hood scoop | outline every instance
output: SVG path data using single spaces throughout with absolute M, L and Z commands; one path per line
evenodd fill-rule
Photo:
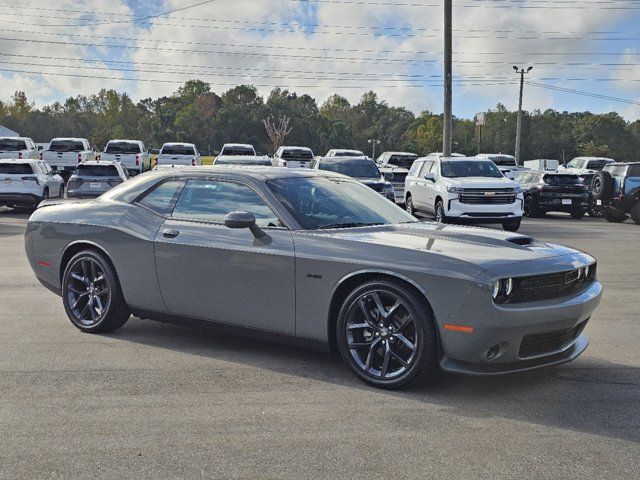
M 506 241 L 517 245 L 524 246 L 531 246 L 535 244 L 536 243 L 534 239 L 530 237 L 524 236 L 520 236 L 516 237 L 513 237 L 505 239 Z

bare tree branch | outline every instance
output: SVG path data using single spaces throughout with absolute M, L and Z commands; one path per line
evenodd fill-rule
M 283 145 L 286 136 L 292 131 L 292 127 L 289 127 L 290 117 L 284 116 L 273 122 L 271 118 L 263 119 L 263 123 L 270 139 L 274 147 L 274 151 Z

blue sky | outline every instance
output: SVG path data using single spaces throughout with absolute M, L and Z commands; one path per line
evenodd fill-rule
M 59 0 L 54 10 L 37 15 L 37 0 L 19 0 L 17 6 L 0 14 L 0 20 L 7 29 L 1 36 L 3 99 L 19 88 L 40 105 L 78 94 L 90 94 L 103 87 L 127 91 L 134 99 L 172 94 L 183 80 L 196 77 L 208 80 L 219 93 L 237 84 L 254 83 L 265 96 L 274 85 L 313 95 L 321 103 L 330 93 L 339 93 L 354 103 L 369 88 L 391 104 L 405 106 L 413 111 L 442 111 L 442 10 L 440 0 L 359 0 L 355 3 L 297 0 L 221 0 L 142 23 L 127 23 L 132 18 L 153 15 L 194 4 L 198 0 Z M 604 112 L 616 111 L 630 120 L 640 118 L 640 106 L 558 90 L 562 88 L 640 102 L 640 4 L 627 0 L 569 2 L 541 0 L 455 0 L 454 5 L 454 114 L 467 118 L 500 102 L 513 110 L 517 105 L 517 77 L 510 65 L 534 65 L 528 80 L 554 88 L 525 85 L 525 108 Z M 41 25 L 21 35 L 20 24 L 12 22 L 27 12 Z M 90 23 L 82 28 L 59 27 L 66 23 Z M 49 53 L 69 60 L 47 59 Z M 36 39 L 32 44 L 19 40 L 27 38 Z M 47 47 L 47 41 L 58 41 Z

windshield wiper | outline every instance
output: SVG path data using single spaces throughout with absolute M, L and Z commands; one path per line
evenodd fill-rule
M 369 223 L 365 222 L 347 222 L 345 223 L 338 223 L 322 225 L 316 228 L 322 229 L 345 228 L 362 227 L 366 226 L 370 226 L 383 225 L 383 223 L 379 222 L 373 222 Z

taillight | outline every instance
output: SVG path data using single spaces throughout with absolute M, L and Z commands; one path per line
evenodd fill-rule
M 24 181 L 35 181 L 37 186 L 38 184 L 39 186 L 39 181 L 37 177 L 22 177 L 20 178 Z
M 96 156 L 96 160 L 99 161 L 101 160 L 101 155 L 99 154 L 97 155 Z
M 21 152 L 19 152 L 18 157 L 18 159 L 23 159 L 23 153 Z
M 196 162 L 194 157 L 192 160 L 192 166 L 196 166 Z
M 39 155 L 39 160 L 43 160 L 44 156 L 43 152 L 40 152 Z
M 83 162 L 82 161 L 82 154 L 78 154 L 77 161 L 79 163 Z
M 135 161 L 135 165 L 138 166 L 139 166 L 140 163 L 139 162 L 140 158 L 139 160 L 139 155 L 136 155 Z
M 283 160 L 282 162 L 282 166 L 285 167 L 287 166 L 287 162 Z

